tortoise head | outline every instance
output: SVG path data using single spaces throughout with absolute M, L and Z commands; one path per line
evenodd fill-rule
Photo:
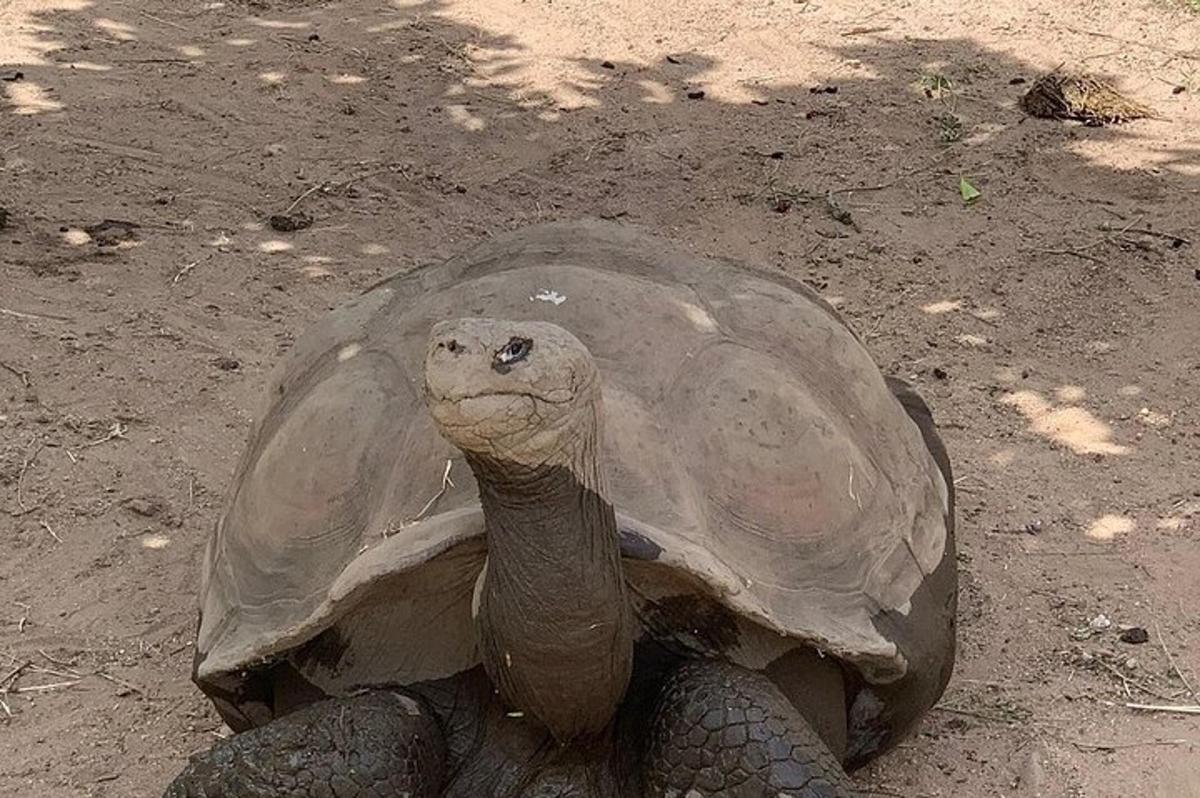
M 425 362 L 425 400 L 443 437 L 467 454 L 532 466 L 561 462 L 595 427 L 600 382 L 597 369 L 589 350 L 566 329 L 546 322 L 518 322 L 488 319 L 461 319 L 441 322 L 432 329 Z

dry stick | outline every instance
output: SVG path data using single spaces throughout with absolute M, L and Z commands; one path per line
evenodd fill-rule
M 1172 739 L 1168 740 L 1158 740 L 1123 743 L 1091 743 L 1080 741 L 1071 741 L 1074 746 L 1082 751 L 1107 751 L 1148 746 L 1169 746 L 1189 744 L 1189 740 L 1181 739 Z
M 193 270 L 198 265 L 199 261 L 193 261 L 182 267 L 175 275 L 172 280 L 172 284 L 177 284 Z
M 81 680 L 71 680 L 51 683 L 43 685 L 35 685 L 23 687 L 16 687 L 6 691 L 14 694 L 38 692 L 44 692 L 58 689 L 67 688 L 80 684 Z
M 1047 249 L 1036 250 L 1045 254 L 1050 254 L 1067 255 L 1091 261 L 1100 265 L 1108 267 L 1110 264 L 1104 260 L 1077 250 Z
M 102 444 L 114 439 L 124 439 L 127 426 L 119 422 L 113 424 L 105 436 L 97 440 L 85 444 L 85 447 L 94 447 Z
M 1132 703 L 1126 703 L 1124 706 L 1131 709 L 1150 712 L 1168 713 L 1194 715 L 1200 715 L 1200 705 L 1152 705 Z
M 344 189 L 356 182 L 379 175 L 393 173 L 397 171 L 404 172 L 403 168 L 397 164 L 393 164 L 386 167 L 369 171 L 340 181 L 325 181 L 311 186 L 301 194 L 284 210 L 283 215 L 290 214 L 302 202 L 307 198 L 318 191 L 325 193 L 338 189 Z
M 93 674 L 136 693 L 146 696 L 146 692 L 141 688 L 126 681 L 102 671 L 97 671 Z
M 19 511 L 18 515 L 23 515 L 33 511 L 38 506 L 31 507 L 27 507 L 24 502 L 23 495 L 23 483 L 27 472 L 45 445 L 43 442 L 37 448 L 31 455 L 24 460 L 21 470 L 18 476 L 16 492 Z
M 1118 235 L 1125 233 L 1132 233 L 1156 237 L 1172 241 L 1177 241 L 1184 245 L 1191 245 L 1193 242 L 1189 239 L 1177 234 L 1166 233 L 1146 228 L 1127 227 L 1119 231 L 1111 231 L 1110 228 L 1102 226 L 1101 229 L 1116 233 Z
M 1130 678 L 1111 665 L 1100 658 L 1093 660 L 1121 680 L 1126 691 L 1127 697 L 1130 697 L 1128 687 L 1131 684 L 1148 694 L 1166 700 L 1173 700 L 1174 696 L 1169 696 L 1155 690 L 1138 680 Z
M 48 314 L 34 314 L 17 311 L 8 308 L 0 307 L 0 315 L 5 315 L 25 320 L 41 320 L 72 321 L 66 317 Z
M 20 370 L 9 364 L 2 361 L 0 361 L 0 367 L 18 377 L 22 381 L 24 388 L 29 388 L 31 385 L 29 378 L 28 372 Z
M 1200 52 L 1188 52 L 1155 46 L 1141 41 L 1127 39 L 1106 33 L 1084 29 L 1077 29 L 1066 25 L 1066 29 L 1076 33 L 1119 42 L 1123 44 L 1139 46 L 1154 51 L 1180 58 L 1192 60 L 1200 60 Z
M 1166 644 L 1157 618 L 1154 619 L 1156 633 L 1162 649 L 1171 667 L 1185 688 L 1192 699 L 1200 703 L 1200 699 L 1176 663 Z
M 37 653 L 51 663 L 61 667 L 70 668 L 74 667 L 72 663 L 56 659 L 52 657 L 42 649 L 37 649 Z
M 48 522 L 42 519 L 39 523 L 57 542 L 62 543 L 63 541 L 61 537 L 55 532 Z

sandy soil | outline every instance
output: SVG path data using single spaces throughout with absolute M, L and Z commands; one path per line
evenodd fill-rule
M 704 252 L 738 257 L 803 277 L 841 305 L 887 368 L 917 381 L 946 427 L 961 491 L 962 645 L 957 675 L 942 704 L 903 748 L 857 775 L 880 796 L 1200 796 L 1200 716 L 1129 709 L 1125 704 L 1196 705 L 1184 681 L 1200 689 L 1200 403 L 1200 47 L 1200 17 L 1168 2 L 1098 2 L 886 3 L 871 11 L 851 2 L 538 0 L 169 3 L 164 0 L 0 0 L 0 334 L 0 795 L 37 796 L 157 796 L 186 755 L 226 732 L 189 680 L 198 556 L 217 511 L 270 366 L 315 316 L 383 275 L 452 254 L 487 235 L 542 219 L 597 215 L 631 220 Z M 1104 129 L 1025 118 L 1016 103 L 1029 80 L 1063 62 L 1094 70 L 1158 111 L 1159 118 Z M 264 223 L 299 198 L 313 226 L 281 234 Z M 1122 642 L 1123 624 L 1146 629 L 1146 643 Z M 960 197 L 960 177 L 983 192 L 970 206 Z M 827 193 L 852 214 L 852 225 L 833 217 Z

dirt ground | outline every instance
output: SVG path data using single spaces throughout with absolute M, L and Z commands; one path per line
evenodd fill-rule
M 1200 15 L 1164 0 L 1113 2 L 886 3 L 681 0 L 479 0 L 173 3 L 162 0 L 0 0 L 0 271 L 0 796 L 157 796 L 188 754 L 226 732 L 189 678 L 199 558 L 271 367 L 313 317 L 384 275 L 448 256 L 493 233 L 541 220 L 592 215 L 628 220 L 693 247 L 801 276 L 841 306 L 886 369 L 916 381 L 945 427 L 960 490 L 962 648 L 953 685 L 911 742 L 856 775 L 871 794 L 897 796 L 1200 796 L 1200 715 L 1130 709 L 1127 704 L 1196 705 L 1200 678 L 1200 133 Z M 1016 103 L 1031 79 L 1063 62 L 1096 72 L 1157 111 L 1156 118 L 1108 128 L 1026 118 Z M 265 222 L 294 202 L 314 220 L 308 229 L 276 233 Z M 982 194 L 964 203 L 961 178 Z

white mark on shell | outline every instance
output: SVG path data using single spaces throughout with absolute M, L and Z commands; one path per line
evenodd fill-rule
M 568 297 L 556 291 L 547 289 L 543 289 L 529 299 L 532 301 L 540 301 L 553 303 L 556 306 L 563 304 Z
M 360 353 L 362 348 L 360 344 L 356 343 L 352 343 L 342 348 L 338 353 L 337 358 L 339 362 L 344 362 L 350 360 Z
M 165 548 L 170 544 L 170 539 L 164 535 L 158 534 L 153 534 L 142 538 L 142 546 L 147 549 L 158 550 Z

